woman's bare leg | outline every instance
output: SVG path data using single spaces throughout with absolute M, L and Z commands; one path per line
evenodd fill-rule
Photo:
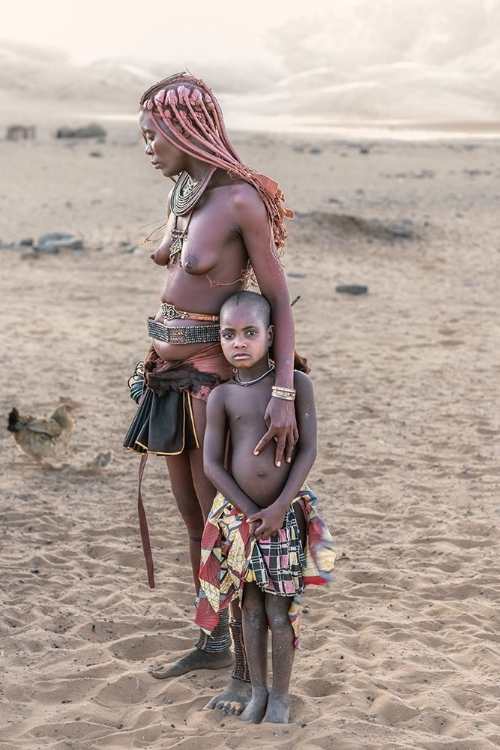
M 295 652 L 293 629 L 288 614 L 291 602 L 289 597 L 278 596 L 266 593 L 265 598 L 266 611 L 271 630 L 273 684 L 269 696 L 263 722 L 282 723 L 288 723 L 289 717 L 289 688 Z
M 188 453 L 183 453 L 178 456 L 172 456 L 166 457 L 166 461 L 172 490 L 179 511 L 186 527 L 189 541 L 190 560 L 196 595 L 199 587 L 198 575 L 200 562 L 201 540 L 204 527 L 204 515 L 202 511 L 193 480 L 190 457 Z
M 255 583 L 246 583 L 244 587 L 243 602 L 243 625 L 247 656 L 252 683 L 252 698 L 240 717 L 243 720 L 258 724 L 265 715 L 268 701 L 267 633 L 268 627 L 266 610 L 263 593 Z
M 194 486 L 197 498 L 205 521 L 210 511 L 216 492 L 215 488 L 205 475 L 203 464 L 203 443 L 206 425 L 206 402 L 193 398 L 192 401 L 192 409 L 200 447 L 190 452 L 189 457 L 191 469 L 192 482 Z
M 199 583 L 198 573 L 200 564 L 201 542 L 205 519 L 211 507 L 215 494 L 215 489 L 206 477 L 203 470 L 202 443 L 198 449 L 175 456 L 170 456 L 166 458 L 172 491 L 188 532 L 190 560 L 196 593 L 198 593 Z M 210 650 L 214 638 L 200 636 L 200 641 L 194 649 L 167 669 L 156 669 L 151 673 L 158 679 L 166 679 L 184 674 L 197 669 L 217 669 L 230 666 L 233 662 L 229 637 L 227 637 L 227 646 L 221 650 Z M 206 423 L 206 403 L 193 398 L 193 411 L 198 437 L 202 441 Z

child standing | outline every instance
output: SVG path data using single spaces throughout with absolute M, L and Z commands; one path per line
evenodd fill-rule
M 239 718 L 253 722 L 287 723 L 289 716 L 289 688 L 295 648 L 298 643 L 298 625 L 300 594 L 307 583 L 323 584 L 331 581 L 334 559 L 331 535 L 316 511 L 317 499 L 305 483 L 316 456 L 316 417 L 312 383 L 303 372 L 294 372 L 294 388 L 276 387 L 274 377 L 274 364 L 268 359 L 273 337 L 269 303 L 261 294 L 241 290 L 225 301 L 220 312 L 221 344 L 225 356 L 234 369 L 234 378 L 212 390 L 208 399 L 204 454 L 204 471 L 218 491 L 204 530 L 200 571 L 200 592 L 196 621 L 208 634 L 215 628 L 220 614 L 237 595 L 242 605 L 244 638 L 252 687 L 252 699 Z M 295 402 L 299 438 L 292 456 L 284 461 L 275 461 L 275 449 L 269 443 L 258 453 L 253 450 L 265 425 L 264 416 L 270 396 Z M 267 626 L 272 632 L 272 687 L 269 692 L 267 677 Z

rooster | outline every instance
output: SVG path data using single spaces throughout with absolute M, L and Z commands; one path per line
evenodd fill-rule
M 16 443 L 22 452 L 41 463 L 45 460 L 52 459 L 66 449 L 71 438 L 75 425 L 74 421 L 68 413 L 78 405 L 70 399 L 61 399 L 62 403 L 58 406 L 49 418 L 38 418 L 28 414 L 22 414 L 14 407 L 9 414 L 7 429 L 11 432 Z

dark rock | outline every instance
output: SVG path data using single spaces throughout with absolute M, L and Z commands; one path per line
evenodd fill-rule
M 74 137 L 75 130 L 71 128 L 68 126 L 61 126 L 56 132 L 56 138 L 67 138 Z
M 95 123 L 93 123 L 79 128 L 72 128 L 68 126 L 61 126 L 56 132 L 56 138 L 105 138 L 107 134 L 106 130 L 101 126 Z
M 56 254 L 61 250 L 67 249 L 78 250 L 83 250 L 83 240 L 80 238 L 74 235 L 66 233 L 55 232 L 44 235 L 40 237 L 35 247 L 36 251 L 41 253 Z
M 386 228 L 389 233 L 395 237 L 410 238 L 414 235 L 411 226 L 411 222 L 404 222 L 403 224 L 393 223 L 386 225 Z
M 368 292 L 368 287 L 364 285 L 351 284 L 349 285 L 340 285 L 336 286 L 336 291 L 340 293 L 344 293 L 354 295 L 359 295 L 364 294 Z
M 31 238 L 26 238 L 15 242 L 11 245 L 13 249 L 21 249 L 27 247 L 32 247 L 34 244 L 34 240 Z

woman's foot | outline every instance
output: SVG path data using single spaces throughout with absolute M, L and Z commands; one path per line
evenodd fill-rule
M 231 649 L 220 652 L 207 652 L 196 648 L 169 667 L 155 669 L 151 671 L 152 676 L 158 679 L 167 679 L 185 674 L 191 671 L 202 669 L 208 669 L 212 670 L 230 667 L 233 663 L 233 657 Z

